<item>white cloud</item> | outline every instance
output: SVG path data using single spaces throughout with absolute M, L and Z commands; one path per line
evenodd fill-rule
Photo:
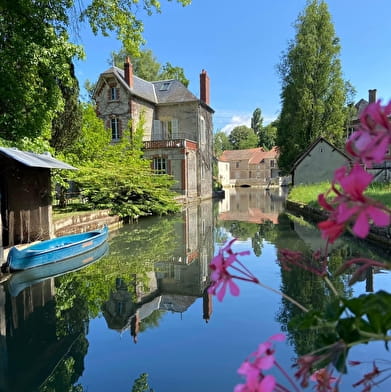
M 221 130 L 221 132 L 223 132 L 228 135 L 229 135 L 234 128 L 238 126 L 244 125 L 248 127 L 250 127 L 251 123 L 251 116 L 253 115 L 249 114 L 251 115 L 233 115 L 229 121 L 229 123 L 224 126 Z
M 216 131 L 220 132 L 224 132 L 225 134 L 229 135 L 234 128 L 238 126 L 244 125 L 250 128 L 251 124 L 251 118 L 254 112 L 247 112 L 249 113 L 241 112 L 243 113 L 231 112 L 217 109 L 214 115 L 214 123 Z M 267 125 L 276 119 L 276 115 L 263 114 L 263 126 Z

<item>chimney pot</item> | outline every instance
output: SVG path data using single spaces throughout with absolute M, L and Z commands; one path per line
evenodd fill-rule
M 124 77 L 126 82 L 130 88 L 133 88 L 133 68 L 128 55 L 125 60 L 124 67 Z
M 200 75 L 200 100 L 204 102 L 208 105 L 210 105 L 210 85 L 209 76 L 208 76 L 206 71 L 203 69 Z
M 375 89 L 370 90 L 372 89 L 368 90 L 369 94 L 369 103 L 375 103 L 376 101 L 376 96 L 377 90 Z

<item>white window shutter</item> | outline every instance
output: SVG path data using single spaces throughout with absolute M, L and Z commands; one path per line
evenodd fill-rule
M 161 124 L 160 120 L 154 120 L 153 123 L 153 140 L 160 140 L 162 139 L 161 130 Z
M 174 139 L 178 139 L 179 137 L 178 120 L 179 119 L 172 119 L 172 138 Z

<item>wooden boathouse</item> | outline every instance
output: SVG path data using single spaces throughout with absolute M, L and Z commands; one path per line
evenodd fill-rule
M 52 229 L 51 180 L 50 169 L 77 169 L 52 157 L 49 153 L 39 154 L 19 150 L 15 148 L 0 147 L 0 261 L 3 257 L 3 249 L 14 245 L 47 239 L 53 236 Z

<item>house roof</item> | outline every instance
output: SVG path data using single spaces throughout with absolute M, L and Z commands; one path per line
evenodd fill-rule
M 257 148 L 238 150 L 228 150 L 224 151 L 222 155 L 220 156 L 219 160 L 224 162 L 239 161 L 243 160 L 247 161 L 251 164 L 258 163 L 267 158 L 274 159 L 277 157 L 278 153 L 277 149 L 275 147 L 269 151 L 265 151 L 263 148 L 259 147 Z
M 349 160 L 352 160 L 352 157 L 351 157 L 343 151 L 334 146 L 334 145 L 322 137 L 320 137 L 317 139 L 311 144 L 309 146 L 297 159 L 294 163 L 292 167 L 291 172 L 292 173 L 301 162 L 308 156 L 315 146 L 321 142 L 323 142 L 329 145 L 332 149 L 336 151 L 345 157 Z
M 101 76 L 110 75 L 114 74 L 124 87 L 126 89 L 134 95 L 147 100 L 155 104 L 176 103 L 190 102 L 199 101 L 199 99 L 186 88 L 180 81 L 173 79 L 150 82 L 133 75 L 133 85 L 132 89 L 125 81 L 124 72 L 125 71 L 117 67 L 113 66 L 102 73 Z
M 17 148 L 10 148 L 0 147 L 0 155 L 4 155 L 21 163 L 26 166 L 33 167 L 53 169 L 63 169 L 76 170 L 78 169 L 68 164 L 58 160 L 52 157 L 49 153 L 39 154 L 34 153 L 25 151 L 18 150 Z

